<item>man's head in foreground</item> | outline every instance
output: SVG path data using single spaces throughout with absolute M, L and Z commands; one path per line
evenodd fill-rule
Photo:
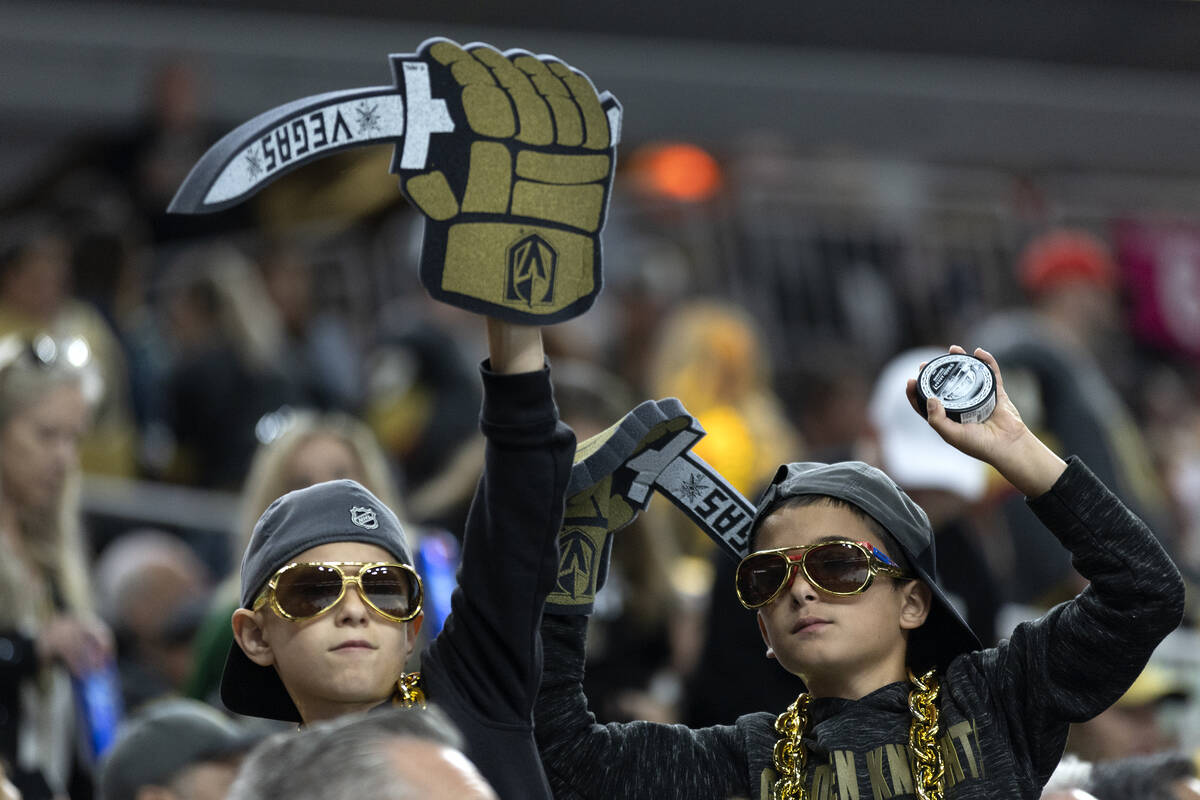
M 281 733 L 264 742 L 246 759 L 227 800 L 326 800 L 330 798 L 371 798 L 375 800 L 410 800 L 417 798 L 467 800 L 496 800 L 496 794 L 461 750 L 461 738 L 447 717 L 432 705 L 426 708 L 397 708 L 361 715 L 346 716 L 312 726 L 299 733 Z
M 99 800 L 219 800 L 225 797 L 242 757 L 261 737 L 242 728 L 212 708 L 197 701 L 177 699 L 156 703 L 124 723 L 116 741 L 102 762 L 99 778 Z

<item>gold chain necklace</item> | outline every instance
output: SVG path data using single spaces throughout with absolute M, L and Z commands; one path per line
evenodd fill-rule
M 943 800 L 942 781 L 944 767 L 941 753 L 936 740 L 939 731 L 937 701 L 939 684 L 933 669 L 919 677 L 908 671 L 913 688 L 909 695 L 909 707 L 912 717 L 909 733 L 909 744 L 917 796 L 921 800 Z M 807 800 L 805 784 L 807 756 L 802 740 L 808 721 L 808 709 L 812 699 L 808 693 L 803 693 L 775 721 L 775 730 L 781 737 L 773 749 L 773 761 L 778 777 L 772 788 L 771 800 Z
M 910 725 L 909 746 L 913 761 L 914 781 L 918 800 L 942 800 L 943 794 L 941 783 L 944 771 L 942 755 L 937 743 L 937 736 L 939 732 L 938 711 L 936 702 L 940 685 L 933 669 L 918 677 L 909 670 L 909 678 L 914 687 L 909 694 L 909 707 L 912 718 Z
M 413 673 L 402 673 L 392 697 L 392 705 L 408 708 L 416 706 L 424 708 L 426 704 L 426 697 L 421 682 L 421 676 L 418 671 Z

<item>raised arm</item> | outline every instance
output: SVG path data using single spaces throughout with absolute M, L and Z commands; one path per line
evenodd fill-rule
M 1045 781 L 1062 751 L 1069 723 L 1089 719 L 1115 702 L 1141 672 L 1156 646 L 1183 618 L 1184 587 L 1178 571 L 1147 526 L 1074 456 L 1065 463 L 1027 429 L 1003 388 L 999 365 L 981 348 L 974 353 L 991 367 L 997 378 L 997 407 L 990 418 L 982 424 L 960 424 L 949 420 L 938 402 L 929 403 L 928 422 L 949 444 L 992 465 L 1028 498 L 1031 509 L 1071 553 L 1073 565 L 1091 583 L 1075 598 L 1052 609 L 1040 619 L 1019 625 L 1008 640 L 956 663 L 966 677 L 956 685 L 999 708 L 1014 740 L 1020 742 L 1035 778 Z M 919 410 L 910 380 L 909 395 Z
M 486 439 L 484 471 L 467 517 L 458 587 L 452 597 L 452 613 L 441 636 L 432 644 L 425 659 L 446 668 L 427 671 L 430 682 L 451 681 L 451 692 L 470 698 L 473 705 L 499 722 L 527 722 L 540 678 L 540 653 L 537 630 L 544 598 L 553 585 L 556 568 L 555 538 L 562 521 L 563 500 L 575 445 L 573 433 L 558 420 L 539 328 L 512 324 L 489 318 L 487 326 L 490 358 L 480 366 L 485 395 L 479 423 Z
M 587 615 L 591 613 L 595 594 L 603 584 L 612 535 L 631 522 L 650 500 L 649 489 L 675 459 L 682 456 L 703 433 L 696 422 L 675 399 L 644 402 L 611 427 L 578 445 L 560 541 L 559 583 L 548 599 L 542 629 L 545 657 L 543 679 L 535 711 L 535 732 L 546 774 L 557 798 L 682 798 L 748 796 L 752 781 L 745 753 L 751 750 L 769 753 L 773 740 L 747 746 L 748 728 L 724 726 L 699 730 L 645 722 L 599 725 L 589 710 L 582 686 L 586 655 Z M 752 729 L 770 731 L 770 723 Z

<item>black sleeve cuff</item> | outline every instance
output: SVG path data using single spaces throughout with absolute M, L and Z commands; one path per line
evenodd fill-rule
M 491 371 L 489 360 L 484 360 L 480 366 L 484 397 L 481 413 L 481 425 L 489 436 L 492 431 L 517 429 L 532 432 L 545 427 L 553 427 L 558 418 L 558 411 L 553 397 L 548 360 L 540 371 L 511 374 L 502 374 Z
M 1072 455 L 1066 459 L 1067 467 L 1049 490 L 1034 498 L 1027 498 L 1026 502 L 1039 518 L 1048 524 L 1056 518 L 1077 519 L 1098 504 L 1120 504 L 1119 500 L 1077 456 Z

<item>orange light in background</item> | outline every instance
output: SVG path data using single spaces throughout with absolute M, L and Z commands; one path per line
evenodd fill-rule
M 722 182 L 722 173 L 717 161 L 705 150 L 695 145 L 684 143 L 658 143 L 641 146 L 632 154 L 630 161 L 630 168 L 639 183 L 645 190 L 679 200 L 694 202 L 709 199 L 720 189 Z

